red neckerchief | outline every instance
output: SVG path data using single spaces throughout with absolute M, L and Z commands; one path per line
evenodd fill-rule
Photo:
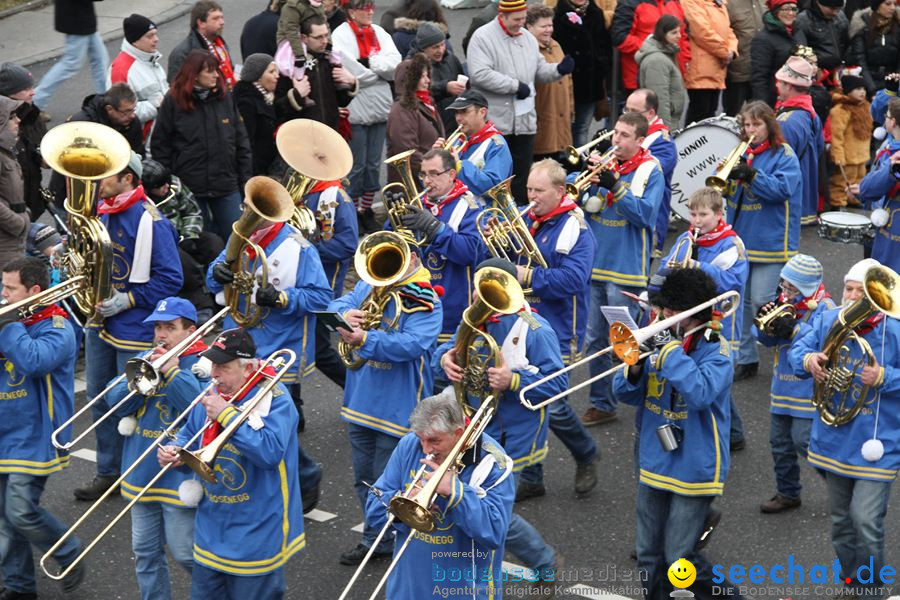
M 807 94 L 803 94 L 790 99 L 776 102 L 776 112 L 780 112 L 780 109 L 785 108 L 795 108 L 805 110 L 813 119 L 817 116 L 813 108 L 811 95 Z
M 145 195 L 143 186 L 139 185 L 137 188 L 130 192 L 125 192 L 113 198 L 107 198 L 102 200 L 99 204 L 97 210 L 98 214 L 117 214 L 125 211 L 138 202 L 144 199 Z
M 449 193 L 435 203 L 426 196 L 424 199 L 425 203 L 425 207 L 431 211 L 433 215 L 440 216 L 444 206 L 461 196 L 463 194 L 469 191 L 467 186 L 460 180 L 456 179 L 453 187 Z
M 523 34 L 521 30 L 517 33 L 514 34 L 509 32 L 509 30 L 507 29 L 499 15 L 498 14 L 497 20 L 499 24 L 501 29 L 510 37 L 517 37 Z
M 637 169 L 642 163 L 652 160 L 652 156 L 648 150 L 644 148 L 639 148 L 639 150 L 630 158 L 615 165 L 614 169 L 620 176 L 628 174 Z
M 799 314 L 810 310 L 809 304 L 812 300 L 818 305 L 823 299 L 831 297 L 830 296 L 825 289 L 824 283 L 821 283 L 817 289 L 811 296 L 803 298 L 793 304 Z M 784 303 L 790 300 L 784 296 L 783 292 L 780 292 L 778 297 L 778 303 Z
M 208 349 L 208 347 L 202 339 L 198 339 L 190 346 L 186 350 L 182 352 L 180 356 L 186 356 L 191 355 L 198 354 Z
M 664 131 L 668 132 L 669 130 L 662 119 L 660 117 L 656 117 L 654 121 L 649 124 L 647 135 L 648 136 L 660 131 Z
M 528 211 L 528 216 L 532 219 L 532 223 L 530 227 L 531 234 L 534 235 L 543 223 L 557 216 L 566 213 L 578 207 L 576 203 L 568 194 L 563 194 L 557 206 L 552 210 L 546 214 L 541 216 L 536 216 L 532 209 Z
M 221 37 L 217 37 L 212 42 L 204 36 L 201 36 L 208 46 L 209 51 L 217 60 L 224 79 L 230 91 L 237 82 L 234 73 L 227 48 L 224 41 Z
M 864 335 L 874 330 L 883 319 L 886 313 L 878 312 L 876 314 L 868 318 L 861 324 L 855 328 L 855 332 L 859 335 Z
M 468 136 L 465 143 L 459 153 L 461 155 L 465 153 L 468 148 L 477 145 L 495 135 L 502 135 L 502 134 L 491 121 L 488 121 L 483 128 L 471 136 Z
M 704 234 L 699 235 L 694 241 L 697 245 L 704 247 L 708 247 L 713 245 L 721 239 L 738 235 L 733 230 L 731 225 L 726 224 L 724 220 L 720 220 L 714 229 Z
M 371 25 L 365 27 L 361 27 L 350 18 L 347 21 L 355 35 L 359 52 L 360 59 L 364 59 L 376 54 L 380 51 L 380 47 L 375 30 Z
M 431 97 L 428 90 L 417 90 L 415 93 L 416 97 L 429 109 L 433 116 L 437 116 L 436 108 L 434 102 Z
M 766 151 L 770 149 L 770 143 L 768 139 L 763 142 L 754 146 L 749 146 L 746 152 L 748 153 L 747 162 L 748 166 L 752 166 L 752 163 L 755 156 L 761 154 Z
M 268 244 L 272 242 L 284 226 L 284 222 L 280 222 L 274 224 L 266 234 L 259 240 L 255 243 L 261 248 L 266 250 Z M 250 259 L 256 259 L 255 250 L 251 247 L 247 247 L 246 252 Z
M 695 348 L 696 344 L 695 342 L 698 337 L 697 334 L 690 334 L 684 338 L 681 345 L 685 353 L 688 354 Z
M 506 315 L 499 313 L 493 313 L 481 327 L 482 331 L 486 330 L 486 323 L 500 323 L 501 318 Z M 537 314 L 537 310 L 534 308 L 529 306 L 528 309 L 533 313 Z M 520 313 L 525 311 L 527 309 L 524 307 L 518 311 Z
M 38 312 L 22 320 L 22 323 L 26 326 L 30 326 L 47 319 L 57 316 L 61 316 L 65 318 L 70 317 L 64 309 L 59 306 L 54 304 L 45 308 Z
M 322 192 L 332 187 L 341 187 L 342 184 L 340 180 L 333 180 L 329 181 L 319 181 L 309 190 L 308 194 L 318 193 Z
M 223 394 L 220 394 L 223 399 L 233 405 L 239 404 L 244 398 L 260 381 L 264 375 L 272 377 L 276 374 L 272 367 L 267 366 L 260 372 L 255 373 L 253 377 L 249 380 L 249 385 L 245 382 L 242 392 L 233 398 Z M 204 447 L 215 439 L 222 430 L 221 424 L 218 421 L 206 419 L 208 424 L 203 434 L 202 438 L 201 447 Z

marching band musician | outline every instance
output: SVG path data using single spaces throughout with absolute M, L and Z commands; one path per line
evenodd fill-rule
M 233 600 L 283 598 L 285 590 L 283 565 L 306 545 L 298 480 L 298 414 L 283 384 L 279 383 L 260 402 L 221 450 L 216 465 L 218 483 L 203 483 L 203 489 L 189 490 L 187 485 L 182 485 L 185 500 L 199 500 L 195 524 L 191 600 L 221 598 Z M 243 329 L 231 329 L 223 332 L 201 356 L 212 361 L 212 377 L 217 381 L 216 392 L 208 394 L 192 412 L 171 445 L 158 447 L 157 457 L 161 466 L 171 463 L 182 465 L 176 451 L 209 422 L 209 426 L 203 433 L 203 445 L 209 444 L 239 413 L 241 404 L 254 398 L 274 371 L 269 366 L 257 375 L 260 363 L 252 336 Z M 242 387 L 248 384 L 248 388 L 238 395 Z
M 524 214 L 523 219 L 548 267 L 517 265 L 518 280 L 523 287 L 533 290 L 528 300 L 551 325 L 558 336 L 561 355 L 566 365 L 579 359 L 585 328 L 590 270 L 595 246 L 592 233 L 584 221 L 583 214 L 576 204 L 565 192 L 565 170 L 553 159 L 544 159 L 532 165 L 527 184 L 528 200 L 532 208 Z M 598 452 L 596 445 L 565 398 L 550 404 L 550 428 L 568 448 L 576 462 L 575 490 L 580 496 L 589 493 L 597 484 L 595 459 Z M 544 495 L 543 464 L 537 463 L 523 469 L 519 478 L 516 501 Z
M 327 310 L 340 313 L 353 330 L 337 329 L 345 342 L 357 346 L 357 356 L 366 361 L 362 368 L 348 371 L 341 416 L 347 422 L 354 473 L 354 489 L 364 512 L 366 504 L 367 486 L 381 475 L 398 441 L 409 432 L 409 415 L 416 405 L 433 386 L 430 361 L 442 323 L 442 307 L 440 299 L 431 286 L 429 272 L 421 264 L 416 254 L 411 252 L 409 265 L 402 279 L 392 288 L 399 294 L 400 306 L 391 301 L 385 307 L 379 327 L 366 331 L 361 328 L 365 315 L 361 308 L 373 288 L 361 279 L 351 292 L 331 302 Z M 340 556 L 340 564 L 355 565 L 362 561 L 376 537 L 378 529 L 366 522 L 361 543 Z M 375 556 L 387 556 L 392 552 L 393 540 L 387 536 L 375 550 Z M 400 315 L 395 328 L 382 328 L 393 320 L 398 310 Z
M 188 473 L 172 469 L 143 495 L 130 511 L 132 523 L 132 547 L 135 557 L 135 569 L 142 600 L 168 600 L 171 596 L 170 582 L 165 550 L 167 545 L 175 560 L 190 574 L 193 567 L 193 548 L 195 507 L 186 505 L 178 496 L 179 485 L 189 477 Z M 119 430 L 125 437 L 123 447 L 123 470 L 133 464 L 202 390 L 201 382 L 191 370 L 207 347 L 201 338 L 179 355 L 161 367 L 162 385 L 151 397 L 137 394 L 116 412 L 127 416 L 120 421 Z M 196 329 L 198 315 L 195 308 L 188 300 L 177 297 L 169 297 L 160 301 L 144 322 L 153 324 L 155 348 L 147 360 L 153 361 L 190 336 Z M 159 471 L 152 461 L 144 460 L 132 471 L 121 485 L 121 495 L 127 500 L 134 498 Z M 105 399 L 109 407 L 114 406 L 129 393 L 127 383 L 123 380 L 109 392 Z
M 21 321 L 16 311 L 7 311 L 0 316 L 0 351 L 2 358 L 0 373 L 0 397 L 3 401 L 0 436 L 0 534 L 4 538 L 0 561 L 6 597 L 25 600 L 37 598 L 31 544 L 46 552 L 68 529 L 39 503 L 49 475 L 69 466 L 69 454 L 56 449 L 51 443 L 51 433 L 74 412 L 74 372 L 78 351 L 74 329 L 66 313 L 59 305 L 52 304 Z M 9 304 L 27 299 L 50 287 L 50 275 L 44 262 L 35 257 L 21 257 L 11 261 L 2 268 L 2 299 Z M 73 535 L 53 556 L 62 568 L 68 566 L 81 551 L 81 545 Z M 79 587 L 85 573 L 83 565 L 78 565 L 62 581 L 63 590 L 68 593 Z M 65 443 L 71 439 L 71 429 L 66 429 L 59 437 Z
M 869 343 L 876 359 L 875 364 L 865 366 L 854 378 L 848 392 L 848 406 L 857 400 L 863 386 L 872 386 L 860 412 L 848 423 L 836 426 L 828 425 L 820 418 L 813 419 L 808 458 L 812 466 L 825 472 L 831 527 L 832 544 L 841 566 L 841 579 L 858 592 L 860 584 L 856 579 L 859 566 L 871 567 L 875 587 L 884 562 L 884 524 L 891 485 L 900 470 L 900 336 L 900 322 L 877 311 L 857 327 L 854 332 Z M 818 313 L 809 325 L 802 325 L 789 352 L 789 360 L 795 375 L 803 378 L 812 376 L 816 382 L 824 383 L 828 374 L 824 369 L 830 357 L 822 352 L 828 332 L 838 317 L 841 307 Z M 842 303 L 845 307 L 864 296 L 863 282 L 866 270 L 879 264 L 872 259 L 864 259 L 853 266 L 845 276 Z M 865 589 L 859 598 L 881 598 L 884 588 Z M 857 343 L 847 343 L 849 357 L 854 360 L 862 356 Z
M 796 315 L 785 314 L 774 319 L 769 327 L 761 332 L 755 325 L 753 331 L 764 346 L 775 347 L 776 356 L 774 360 L 770 399 L 770 445 L 773 457 L 777 493 L 759 506 L 762 513 L 777 513 L 799 507 L 801 503 L 800 469 L 797 456 L 807 457 L 812 420 L 816 415 L 812 403 L 813 387 L 811 379 L 800 379 L 795 376 L 787 357 L 799 323 L 808 323 L 820 313 L 835 307 L 822 282 L 823 269 L 819 261 L 810 255 L 796 254 L 782 268 L 779 298 L 759 309 L 759 317 L 763 316 L 778 305 L 787 304 L 794 307 Z
M 296 366 L 281 380 L 288 388 L 300 414 L 299 423 L 303 430 L 302 404 L 299 383 L 315 369 L 315 311 L 325 310 L 333 294 L 328 284 L 317 249 L 287 222 L 274 223 L 263 218 L 249 238 L 264 251 L 269 280 L 258 286 L 251 301 L 262 311 L 262 317 L 256 325 L 247 329 L 262 356 L 283 348 L 293 350 L 297 355 Z M 300 446 L 299 469 L 305 508 L 310 511 L 318 499 L 321 468 Z M 232 267 L 225 260 L 226 249 L 211 263 L 207 273 L 207 285 L 219 304 L 225 305 L 224 286 L 235 281 Z M 226 329 L 237 326 L 230 313 L 223 322 Z M 241 252 L 253 252 L 250 247 Z
M 533 311 L 527 304 L 516 314 L 493 314 L 484 325 L 484 329 L 501 347 L 503 358 L 502 364 L 487 368 L 487 384 L 493 394 L 501 394 L 497 412 L 484 432 L 500 442 L 513 464 L 512 480 L 523 468 L 543 461 L 547 454 L 548 421 L 543 408 L 534 412 L 519 402 L 518 391 L 523 387 L 563 368 L 557 336 L 547 320 Z M 512 513 L 505 548 L 524 561 L 525 566 L 540 574 L 552 573 L 557 565 L 557 553 L 541 537 L 537 530 L 518 514 Z M 451 382 L 462 382 L 464 373 L 457 363 L 456 341 L 455 337 L 438 348 L 432 359 L 432 367 L 446 375 Z M 567 389 L 568 377 L 563 375 L 549 380 L 528 394 L 529 399 L 535 404 Z M 479 264 L 476 273 L 483 268 L 492 267 L 500 269 L 515 277 L 517 273 L 515 266 L 507 260 L 492 258 Z M 472 407 L 477 408 L 480 404 L 479 398 L 470 394 L 467 399 Z M 534 581 L 535 588 L 545 586 L 543 581 Z
M 600 306 L 624 306 L 636 317 L 637 305 L 621 292 L 639 293 L 648 284 L 653 235 L 665 188 L 665 179 L 658 161 L 643 145 L 648 132 L 648 121 L 641 113 L 629 112 L 619 116 L 613 137 L 614 162 L 596 175 L 584 208 L 590 214 L 589 223 L 594 236 L 595 246 L 591 283 L 590 310 L 588 321 L 587 353 L 592 354 L 609 345 L 607 323 Z M 590 385 L 590 406 L 580 420 L 587 426 L 607 423 L 616 419 L 617 402 L 612 392 L 610 378 L 603 378 Z M 610 368 L 612 360 L 606 355 L 590 362 L 590 375 L 594 376 Z M 598 160 L 594 154 L 588 165 L 596 165 Z
M 666 598 L 671 589 L 664 575 L 665 566 L 681 558 L 689 560 L 696 569 L 697 580 L 691 591 L 710 591 L 712 574 L 710 565 L 696 548 L 712 499 L 722 494 L 730 460 L 728 445 L 730 382 L 733 368 L 729 344 L 716 333 L 711 307 L 682 320 L 672 331 L 659 333 L 652 341 L 658 352 L 614 375 L 613 390 L 622 402 L 638 407 L 642 422 L 639 435 L 639 483 L 637 495 L 637 566 L 646 576 L 647 598 Z M 701 269 L 677 269 L 670 272 L 658 292 L 650 298 L 650 303 L 661 308 L 663 317 L 668 318 L 714 298 L 717 294 L 715 281 Z M 672 337 L 698 327 L 702 328 L 681 340 Z
M 393 600 L 416 600 L 457 596 L 475 598 L 500 598 L 503 588 L 502 563 L 504 543 L 512 512 L 514 491 L 511 460 L 496 441 L 485 432 L 461 455 L 462 469 L 457 473 L 453 468 L 447 471 L 438 485 L 432 509 L 439 524 L 437 534 L 414 532 L 412 540 L 387 582 L 387 597 Z M 374 484 L 385 499 L 406 491 L 412 480 L 411 475 L 426 465 L 425 480 L 448 458 L 448 454 L 464 433 L 466 422 L 462 409 L 449 388 L 444 393 L 421 400 L 411 414 L 409 420 L 412 431 L 400 439 L 382 474 Z M 366 520 L 379 529 L 386 523 L 387 513 L 380 497 L 370 494 L 366 504 Z M 395 520 L 393 527 L 403 539 L 409 534 L 409 527 Z M 459 579 L 460 572 L 469 574 Z
M 493 123 L 487 119 L 488 103 L 484 95 L 472 88 L 461 93 L 446 109 L 454 112 L 455 118 L 460 130 L 465 136 L 465 141 L 460 147 L 451 149 L 459 163 L 457 170 L 459 178 L 475 196 L 481 196 L 487 191 L 511 176 L 513 172 L 512 157 L 506 140 Z M 447 140 L 438 138 L 434 144 L 433 148 L 442 148 Z
M 150 350 L 153 338 L 153 327 L 144 321 L 161 299 L 175 294 L 182 288 L 183 280 L 176 230 L 148 198 L 140 181 L 142 173 L 141 157 L 132 152 L 127 168 L 120 173 L 101 180 L 99 186 L 101 201 L 96 210 L 111 239 L 113 248 L 112 283 L 113 295 L 98 305 L 98 312 L 105 318 L 101 326 L 88 328 L 85 339 L 87 397 L 95 398 L 112 378 L 124 371 L 125 364 L 136 352 Z M 90 501 L 98 499 L 117 479 L 122 461 L 122 439 L 115 424 L 106 419 L 95 430 L 97 441 L 97 474 L 89 485 L 73 490 L 77 499 Z M 107 411 L 100 401 L 92 406 L 92 415 L 95 421 Z
M 735 382 L 755 375 L 758 370 L 758 355 L 755 336 L 751 332 L 753 318 L 763 305 L 775 299 L 781 268 L 799 248 L 803 186 L 797 184 L 801 177 L 800 164 L 791 147 L 786 143 L 772 109 L 761 100 L 746 103 L 737 117 L 742 128 L 742 139 L 746 140 L 753 137 L 746 154 L 728 175 L 729 184 L 723 193 L 726 197 L 728 221 L 745 244 L 750 265 L 743 301 L 740 342 L 734 375 Z
M 424 264 L 431 274 L 432 281 L 441 285 L 446 292 L 442 297 L 443 323 L 437 343 L 443 343 L 451 338 L 472 295 L 471 282 L 474 274 L 473 269 L 483 249 L 481 240 L 476 225 L 476 220 L 483 206 L 458 177 L 456 161 L 451 153 L 441 148 L 433 148 L 423 156 L 420 176 L 426 187 L 423 210 L 402 216 L 403 225 L 423 235 Z

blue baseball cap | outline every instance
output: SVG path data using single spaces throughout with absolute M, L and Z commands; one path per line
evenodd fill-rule
M 168 297 L 159 301 L 154 311 L 142 321 L 146 323 L 161 321 L 169 322 L 179 318 L 184 318 L 196 323 L 197 321 L 197 313 L 195 308 L 191 302 L 185 299 L 178 297 Z

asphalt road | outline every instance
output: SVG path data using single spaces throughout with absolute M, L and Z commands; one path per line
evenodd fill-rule
M 628 556 L 634 545 L 635 519 L 635 482 L 632 462 L 633 408 L 622 407 L 617 422 L 590 430 L 601 449 L 598 488 L 587 498 L 576 498 L 573 491 L 574 463 L 553 435 L 546 470 L 547 495 L 516 507 L 564 556 L 567 566 L 579 570 L 582 595 L 566 584 L 561 597 L 609 598 L 604 589 L 634 598 L 616 587 L 629 585 L 627 570 L 635 566 Z M 760 375 L 733 388 L 746 428 L 747 448 L 734 456 L 723 498 L 716 502 L 725 515 L 705 554 L 713 562 L 729 566 L 733 564 L 772 566 L 794 556 L 794 562 L 806 565 L 833 563 L 824 485 L 808 466 L 802 466 L 803 507 L 787 514 L 764 516 L 757 507 L 774 493 L 772 463 L 768 445 L 768 396 L 772 359 L 771 351 L 762 349 Z M 338 554 L 359 542 L 359 534 L 351 530 L 361 522 L 361 514 L 352 489 L 351 461 L 344 426 L 338 414 L 342 393 L 328 380 L 316 372 L 304 385 L 308 426 L 301 443 L 324 465 L 320 511 L 306 520 L 307 548 L 285 566 L 289 598 L 335 599 L 354 570 L 337 563 Z M 86 599 L 139 598 L 133 567 L 127 517 L 88 558 L 89 574 L 81 589 L 69 598 Z M 67 523 L 73 523 L 88 506 L 74 500 L 70 491 L 91 478 L 95 465 L 87 459 L 74 458 L 69 469 L 50 478 L 42 504 Z M 827 289 L 839 297 L 843 273 L 863 255 L 860 247 L 837 244 L 818 239 L 813 228 L 804 228 L 801 250 L 819 258 L 825 266 Z M 87 70 L 61 87 L 48 108 L 57 123 L 80 107 L 81 99 L 91 92 Z M 221 0 L 226 12 L 226 38 L 237 55 L 241 24 L 261 7 L 263 0 Z M 898 501 L 894 498 L 886 522 L 887 564 L 899 562 Z M 187 32 L 187 16 L 160 27 L 161 49 L 165 55 Z M 118 498 L 108 502 L 78 535 L 86 541 L 125 503 Z M 474 11 L 446 11 L 454 40 L 459 43 Z M 367 597 L 385 566 L 383 561 L 370 568 L 359 585 L 357 597 Z M 188 597 L 189 577 L 172 563 L 173 592 L 176 598 Z M 64 598 L 56 583 L 39 574 L 39 590 L 42 598 Z M 580 393 L 572 400 L 579 415 L 588 406 L 585 393 Z M 794 593 L 792 597 L 826 597 L 810 588 L 808 594 Z M 47 63 L 32 67 L 38 79 L 49 67 Z M 119 41 L 109 44 L 111 58 L 118 52 Z M 526 591 L 513 585 L 512 593 Z M 379 12 L 388 5 L 380 2 Z

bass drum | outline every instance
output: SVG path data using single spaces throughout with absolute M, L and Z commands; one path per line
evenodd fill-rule
M 735 118 L 722 115 L 694 123 L 674 133 L 673 136 L 677 151 L 677 166 L 672 177 L 671 209 L 674 216 L 685 221 L 690 221 L 690 213 L 687 203 L 693 192 L 705 186 L 705 179 L 709 176 L 714 175 L 717 167 L 740 142 L 740 128 Z

